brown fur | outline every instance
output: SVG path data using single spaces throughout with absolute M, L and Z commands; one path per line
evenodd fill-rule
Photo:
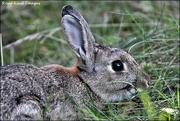
M 69 74 L 72 76 L 77 77 L 78 75 L 78 69 L 75 67 L 71 67 L 67 68 L 63 66 L 56 64 L 51 64 L 53 65 L 48 65 L 40 68 L 49 72 L 60 72 L 61 74 L 61 72 Z

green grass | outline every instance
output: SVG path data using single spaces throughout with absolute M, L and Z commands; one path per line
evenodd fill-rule
M 146 1 L 138 2 L 128 1 L 130 2 L 97 2 L 83 1 L 79 2 L 75 1 L 64 2 L 43 2 L 41 1 L 39 6 L 13 6 L 9 7 L 5 6 L 1 6 L 1 30 L 3 42 L 3 46 L 4 46 L 16 40 L 24 38 L 28 36 L 23 42 L 16 46 L 3 49 L 3 57 L 4 64 L 17 63 L 32 63 L 38 66 L 55 63 L 71 67 L 76 60 L 76 55 L 68 48 L 61 29 L 59 29 L 61 16 L 60 12 L 62 7 L 66 4 L 70 4 L 79 10 L 86 19 L 89 24 L 96 39 L 100 43 L 108 46 L 121 48 L 130 53 L 150 77 L 151 78 L 150 87 L 147 93 L 138 94 L 133 100 L 119 102 L 113 105 L 111 104 L 104 104 L 105 108 L 101 111 L 93 105 L 89 104 L 87 110 L 83 109 L 79 109 L 84 113 L 82 119 L 107 120 L 155 120 L 179 120 L 180 115 L 176 113 L 171 114 L 161 110 L 164 108 L 169 108 L 175 111 L 180 109 L 179 84 L 179 28 L 179 4 L 177 1 L 165 2 L 161 1 L 157 2 Z M 39 36 L 35 36 L 33 35 L 39 32 Z

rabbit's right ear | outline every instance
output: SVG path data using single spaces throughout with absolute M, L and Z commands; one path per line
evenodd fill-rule
M 69 5 L 68 5 L 64 7 L 63 6 L 62 13 L 62 25 L 63 31 L 67 40 L 68 44 L 71 48 L 76 54 L 83 63 L 84 64 L 83 66 L 84 70 L 91 72 L 93 68 L 94 56 L 94 46 L 95 40 L 92 34 L 90 29 L 87 24 L 85 20 L 78 11 L 73 8 Z

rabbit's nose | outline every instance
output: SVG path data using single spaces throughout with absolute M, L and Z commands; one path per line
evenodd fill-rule
M 62 10 L 62 17 L 65 15 L 69 15 L 70 11 L 74 10 L 72 9 L 74 8 L 70 5 L 67 5 L 63 7 Z

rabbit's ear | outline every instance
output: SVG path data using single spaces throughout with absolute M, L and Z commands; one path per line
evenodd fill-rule
M 79 58 L 84 64 L 85 67 L 86 65 L 86 70 L 91 71 L 93 66 L 94 58 L 94 46 L 95 40 L 86 22 L 79 12 L 71 7 L 72 6 L 64 6 L 62 10 L 62 23 L 63 31 L 67 40 L 68 43 L 71 48 L 76 54 Z

